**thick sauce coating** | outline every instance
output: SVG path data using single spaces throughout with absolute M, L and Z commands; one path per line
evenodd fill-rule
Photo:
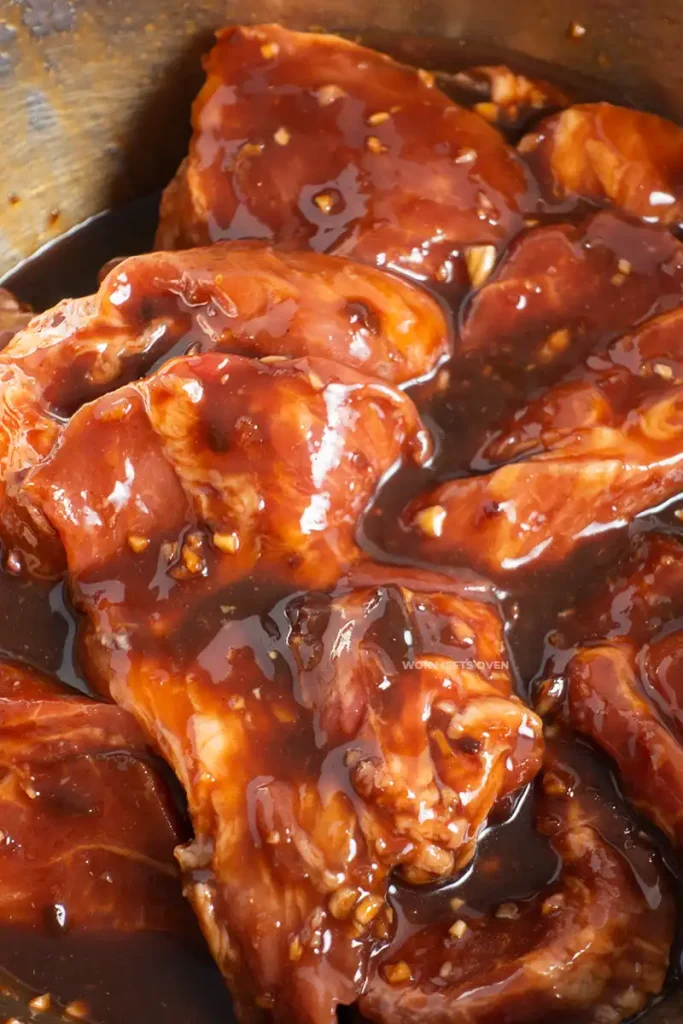
M 585 199 L 601 205 L 608 203 L 653 223 L 680 228 L 683 220 L 683 129 L 671 122 L 655 115 L 604 103 L 575 105 L 548 119 L 519 142 L 519 151 L 524 155 L 544 189 L 550 205 L 567 199 Z
M 310 253 L 281 253 L 247 244 L 172 254 L 159 253 L 124 260 L 109 272 L 96 295 L 64 302 L 37 318 L 13 339 L 0 358 L 0 530 L 13 563 L 39 575 L 51 575 L 64 568 L 59 548 L 48 549 L 46 532 L 35 509 L 26 506 L 17 487 L 30 467 L 49 453 L 60 435 L 64 418 L 85 402 L 132 380 L 169 355 L 216 350 L 277 358 L 303 355 L 324 356 L 397 384 L 430 374 L 445 355 L 448 344 L 445 320 L 437 303 L 409 283 L 349 261 Z M 35 539 L 36 531 L 46 538 L 38 552 Z
M 557 597 L 600 587 L 591 560 L 594 542 L 681 489 L 678 333 L 683 276 L 680 246 L 653 188 L 675 187 L 675 139 L 657 177 L 649 152 L 624 146 L 640 116 L 617 108 L 570 107 L 546 125 L 583 123 L 515 151 L 505 143 L 536 112 L 570 102 L 554 88 L 496 67 L 475 69 L 457 88 L 480 92 L 475 113 L 447 100 L 429 77 L 344 40 L 265 27 L 224 31 L 207 61 L 207 83 L 196 104 L 191 152 L 164 199 L 159 245 L 255 238 L 116 262 L 97 293 L 39 316 L 0 356 L 3 390 L 2 520 L 7 568 L 47 575 L 63 571 L 81 622 L 80 661 L 90 684 L 122 706 L 87 704 L 146 736 L 172 765 L 187 795 L 196 838 L 177 850 L 184 885 L 243 1020 L 330 1022 L 338 1005 L 356 1001 L 377 1021 L 618 1023 L 637 1013 L 662 989 L 671 954 L 674 907 L 668 874 L 600 769 L 597 786 L 574 733 L 558 743 L 556 721 L 546 728 L 520 696 L 531 672 L 516 680 L 520 624 L 538 645 Z M 678 645 L 675 574 L 677 540 L 652 538 L 587 607 L 588 633 L 560 615 L 537 711 L 560 714 L 614 757 L 629 792 L 676 844 L 680 843 Z M 98 760 L 91 785 L 118 801 L 110 759 Z M 151 813 L 139 827 L 142 841 L 165 836 Z M 472 566 L 505 580 L 506 595 L 473 574 Z M 124 913 L 102 918 L 112 932 L 130 927 Z M 439 301 L 406 280 L 405 274 L 428 281 Z M 585 576 L 568 568 L 585 551 Z M 57 700 L 59 728 L 72 712 Z M 67 896 L 78 918 L 80 890 Z M 566 147 L 556 166 L 551 143 Z
M 497 905 L 482 914 L 458 900 L 442 909 L 441 919 L 409 936 L 405 942 L 384 953 L 360 1006 L 369 1019 L 387 1024 L 501 1024 L 528 1024 L 550 1020 L 567 1021 L 618 1022 L 640 1011 L 661 988 L 666 974 L 674 919 L 671 892 L 659 858 L 646 842 L 636 837 L 635 826 L 616 805 L 604 804 L 577 764 L 575 743 L 553 743 L 548 751 L 537 803 L 537 825 L 561 860 L 561 870 L 554 880 L 530 899 Z M 614 841 L 625 829 L 630 835 L 622 850 Z
M 592 738 L 615 762 L 630 800 L 680 848 L 683 844 L 683 772 L 682 719 L 683 693 L 680 668 L 683 642 L 680 620 L 683 609 L 683 575 L 680 540 L 656 532 L 635 538 L 624 562 L 599 587 L 596 595 L 565 616 L 560 631 L 552 637 L 549 662 L 539 692 L 540 708 L 563 714 L 575 728 Z
M 169 791 L 152 760 L 143 735 L 131 716 L 116 706 L 94 702 L 10 663 L 0 663 L 0 814 L 2 837 L 0 844 L 0 924 L 66 931 L 79 930 L 128 932 L 148 929 L 186 932 L 193 924 L 180 897 L 172 850 L 186 836 Z
M 383 568 L 364 565 L 341 577 L 364 557 L 353 538 L 358 517 L 377 484 L 404 451 L 422 460 L 427 451 L 411 400 L 388 386 L 316 359 L 271 364 L 208 353 L 175 361 L 152 377 L 87 406 L 71 419 L 52 458 L 29 474 L 24 489 L 41 508 L 65 545 L 75 602 L 90 618 L 83 654 L 89 677 L 137 717 L 184 784 L 197 838 L 179 857 L 190 897 L 218 962 L 230 981 L 246 1020 L 258 1006 L 282 1020 L 330 1021 L 336 1004 L 356 998 L 373 945 L 386 939 L 391 923 L 385 895 L 389 869 L 400 868 L 414 883 L 450 875 L 471 858 L 479 831 L 496 801 L 535 776 L 543 752 L 538 719 L 513 696 L 499 618 L 476 586 L 410 572 L 400 585 Z M 87 435 L 98 469 L 82 468 L 77 455 Z
M 352 256 L 364 262 L 399 269 L 417 277 L 469 286 L 462 254 L 468 246 L 502 246 L 522 227 L 522 214 L 533 200 L 534 187 L 520 158 L 481 116 L 450 101 L 435 85 L 433 75 L 397 64 L 386 56 L 334 36 L 292 32 L 275 25 L 225 29 L 205 62 L 207 80 L 194 105 L 191 152 L 163 197 L 157 247 L 176 248 L 225 239 L 255 238 Z
M 556 564 L 591 539 L 627 525 L 636 515 L 678 493 L 683 482 L 680 342 L 681 308 L 669 308 L 680 301 L 683 284 L 683 250 L 667 232 L 623 222 L 609 212 L 593 217 L 583 239 L 590 255 L 600 251 L 605 229 L 629 243 L 621 250 L 631 256 L 618 259 L 610 246 L 603 249 L 612 264 L 603 278 L 584 269 L 596 291 L 591 295 L 578 277 L 574 294 L 571 262 L 554 261 L 546 265 L 544 282 L 524 275 L 525 266 L 507 280 L 505 265 L 498 280 L 484 286 L 475 299 L 461 338 L 466 345 L 480 317 L 479 337 L 498 355 L 496 332 L 486 333 L 485 324 L 505 323 L 509 355 L 535 337 L 535 324 L 553 328 L 540 351 L 540 361 L 548 367 L 572 359 L 564 378 L 518 409 L 506 424 L 487 434 L 474 459 L 476 469 L 500 466 L 491 472 L 445 483 L 415 500 L 405 513 L 404 524 L 427 559 L 465 560 L 497 576 L 537 564 Z M 647 320 L 635 331 L 610 340 L 621 328 L 660 309 L 671 310 Z M 533 251 L 534 234 L 530 232 L 510 258 L 511 265 Z M 501 316 L 505 303 L 520 308 L 520 297 L 536 292 L 536 304 L 523 302 L 517 318 Z M 544 233 L 565 238 L 562 228 L 544 228 L 537 231 L 541 251 L 546 253 Z M 615 295 L 624 288 L 624 303 Z

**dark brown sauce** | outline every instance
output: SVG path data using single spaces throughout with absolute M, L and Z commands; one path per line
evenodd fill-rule
M 161 935 L 125 937 L 60 936 L 0 930 L 0 964 L 36 992 L 50 990 L 63 1001 L 85 998 L 97 1024 L 117 1024 L 124 1020 L 163 1020 L 169 1024 L 212 1024 L 229 1019 L 227 995 L 206 951 Z M 487 427 L 498 422 L 543 384 L 543 374 L 532 372 L 521 377 L 503 368 L 485 376 L 483 361 L 457 359 L 439 369 L 450 376 L 444 392 L 434 392 L 434 379 L 411 389 L 437 441 L 437 457 L 427 469 L 405 471 L 388 483 L 362 527 L 361 542 L 369 554 L 381 561 L 420 566 L 395 528 L 396 511 L 411 497 L 439 481 L 486 468 L 476 461 Z M 505 900 L 528 900 L 553 880 L 559 869 L 558 858 L 534 826 L 535 793 L 532 786 L 497 810 L 497 820 L 489 825 L 475 860 L 460 877 L 444 886 L 419 889 L 396 883 L 390 890 L 399 921 L 398 942 L 422 925 L 443 918 L 454 894 L 465 900 L 465 912 L 478 913 Z M 94 218 L 21 265 L 1 282 L 37 309 L 45 309 L 64 297 L 88 294 L 96 289 L 98 268 L 115 257 L 149 250 L 153 242 L 158 198 L 154 196 Z M 560 610 L 600 583 L 600 568 L 614 561 L 627 540 L 619 535 L 578 554 L 561 573 L 540 570 L 498 596 L 506 616 L 507 634 L 520 692 L 525 696 L 542 659 L 545 638 Z M 29 583 L 2 571 L 0 575 L 0 655 L 52 673 L 71 686 L 87 690 L 75 653 L 76 624 L 62 585 Z M 283 636 L 284 605 L 292 595 L 251 593 L 247 596 L 230 594 L 225 603 L 240 602 L 241 616 L 247 618 L 246 604 L 252 603 L 260 619 L 252 634 L 267 635 L 269 648 Z M 621 799 L 607 762 L 580 743 L 581 768 L 603 800 L 621 805 Z M 633 529 L 663 529 L 682 533 L 670 504 L 659 513 L 643 515 Z M 218 629 L 215 600 L 191 638 L 177 637 L 185 652 Z M 624 832 L 607 838 L 628 856 L 629 813 L 624 811 Z M 477 54 L 457 48 L 457 67 L 482 59 Z M 594 98 L 597 90 L 591 85 L 575 90 L 580 98 Z M 456 82 L 449 90 L 460 102 L 468 98 Z M 643 887 L 648 885 L 635 860 L 630 866 Z M 448 291 L 434 289 L 439 300 L 448 308 Z M 443 55 L 432 50 L 431 63 L 443 66 Z M 586 215 L 586 207 L 572 211 L 572 218 Z M 418 41 L 402 48 L 416 54 Z M 549 224 L 563 215 L 556 210 L 548 218 Z M 666 844 L 657 839 L 671 863 Z M 450 312 L 457 324 L 458 311 Z

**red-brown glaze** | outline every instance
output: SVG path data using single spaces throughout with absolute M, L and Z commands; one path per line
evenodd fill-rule
M 194 105 L 191 152 L 163 197 L 157 244 L 159 248 L 187 247 L 221 239 L 257 238 L 354 256 L 364 262 L 397 268 L 419 277 L 468 284 L 461 259 L 464 246 L 483 243 L 501 246 L 522 227 L 521 212 L 532 203 L 533 190 L 521 161 L 493 127 L 472 111 L 457 106 L 434 86 L 433 76 L 397 64 L 388 57 L 335 36 L 291 32 L 276 25 L 225 29 L 205 61 L 207 80 Z
M 537 828 L 547 836 L 562 865 L 558 878 L 530 898 L 480 913 L 465 906 L 454 909 L 444 899 L 438 919 L 424 930 L 408 929 L 407 936 L 383 955 L 359 1006 L 369 1019 L 387 1024 L 529 1024 L 553 1021 L 620 1022 L 639 1012 L 662 986 L 667 971 L 674 924 L 674 902 L 661 862 L 615 805 L 605 804 L 583 781 L 570 743 L 549 750 L 538 807 Z M 633 861 L 639 862 L 639 874 L 633 872 Z
M 177 578 L 194 577 L 194 591 L 209 594 L 249 571 L 261 559 L 299 584 L 325 586 L 363 556 L 355 541 L 356 522 L 381 479 L 405 458 L 421 463 L 430 455 L 430 440 L 409 397 L 389 385 L 325 360 L 309 359 L 273 363 L 211 353 L 171 361 L 154 375 L 88 404 L 71 418 L 54 453 L 26 477 L 20 499 L 50 520 L 43 530 L 49 541 L 55 526 L 68 554 L 72 573 L 122 553 L 149 564 L 151 553 L 146 551 L 151 533 L 168 541 L 162 556 Z M 86 460 L 75 453 L 88 450 L 92 457 Z M 156 594 L 149 593 L 150 608 L 156 603 Z
M 459 346 L 466 353 L 477 352 L 496 362 L 503 357 L 519 372 L 547 367 L 550 371 L 579 359 L 591 345 L 630 329 L 649 316 L 679 304 L 683 295 L 683 247 L 668 232 L 629 219 L 607 210 L 591 216 L 576 225 L 563 223 L 527 229 L 512 245 L 502 261 L 465 310 Z
M 75 602 L 90 620 L 83 653 L 90 678 L 137 716 L 153 743 L 172 764 L 187 793 L 197 840 L 179 855 L 187 888 L 215 956 L 230 982 L 245 1020 L 271 1009 L 278 1020 L 329 1021 L 337 1003 L 355 1000 L 373 947 L 385 941 L 390 924 L 384 899 L 389 870 L 399 868 L 414 882 L 448 876 L 473 856 L 476 839 L 496 800 L 534 778 L 543 751 L 538 721 L 513 694 L 501 627 L 495 607 L 481 599 L 482 584 L 459 584 L 432 574 L 397 574 L 365 563 L 354 539 L 357 520 L 379 480 L 404 452 L 423 458 L 426 447 L 411 401 L 395 389 L 319 360 L 267 363 L 208 353 L 174 361 L 156 375 L 87 406 L 71 419 L 52 458 L 29 475 L 25 491 L 40 504 L 66 548 Z M 77 457 L 87 436 L 94 460 L 86 468 Z
M 535 804 L 528 784 L 542 764 L 540 721 L 515 694 L 493 589 L 464 569 L 445 576 L 409 564 L 420 559 L 500 570 L 528 564 L 540 572 L 510 581 L 508 638 L 521 628 L 539 645 L 543 622 L 567 579 L 570 593 L 590 584 L 569 566 L 577 547 L 680 489 L 682 249 L 666 225 L 676 224 L 675 128 L 652 129 L 664 157 L 660 178 L 640 143 L 639 117 L 616 108 L 574 108 L 546 124 L 565 124 L 521 159 L 485 119 L 511 134 L 545 105 L 565 105 L 567 97 L 500 67 L 481 68 L 453 88 L 483 86 L 481 116 L 451 103 L 430 78 L 355 44 L 271 27 L 223 32 L 208 61 L 190 156 L 167 191 L 158 242 L 189 244 L 227 236 L 213 248 L 143 256 L 110 265 L 98 295 L 59 306 L 38 319 L 2 355 L 2 534 L 9 568 L 48 574 L 64 567 L 82 621 L 80 660 L 92 686 L 134 713 L 187 791 L 196 838 L 178 851 L 185 888 L 244 1019 L 323 1024 L 365 990 L 365 1010 L 380 1022 L 618 1022 L 662 989 L 672 933 L 672 904 L 658 863 L 608 785 L 591 791 L 584 765 L 554 750 Z M 653 540 L 585 611 L 563 617 L 539 711 L 559 703 L 570 720 L 614 758 L 638 805 L 679 845 L 681 775 L 676 541 Z M 362 548 L 383 509 L 393 518 L 408 497 L 464 471 L 491 474 L 450 482 L 412 507 L 406 530 L 397 531 L 403 568 L 369 562 Z M 451 346 L 436 302 L 386 267 L 435 283 L 449 301 L 458 336 Z M 453 936 L 449 892 L 480 892 L 484 906 L 463 906 L 468 930 Z M 434 428 L 436 459 L 412 401 L 394 387 L 429 379 L 410 392 Z M 96 785 L 108 784 L 106 808 L 118 797 L 110 758 L 97 760 Z M 649 187 L 671 189 L 672 201 L 640 202 Z M 387 969 L 405 963 L 412 984 L 389 979 Z M 102 911 L 103 928 L 139 927 Z M 555 164 L 554 148 L 573 147 L 566 165 Z M 603 110 L 576 128 L 577 111 Z M 541 175 L 542 202 L 525 160 Z
M 519 149 L 544 187 L 550 204 L 574 196 L 600 204 L 609 203 L 650 222 L 679 227 L 683 219 L 683 129 L 671 122 L 655 115 L 602 102 L 571 107 L 548 119 L 520 142 Z
M 193 924 L 180 895 L 172 851 L 186 839 L 168 790 L 150 759 L 143 735 L 132 716 L 114 705 L 97 703 L 7 662 L 0 664 L 0 916 L 2 926 L 46 927 L 59 932 L 75 930 L 126 932 L 148 929 L 187 932 Z
M 34 573 L 53 573 L 61 568 L 60 550 L 36 552 L 31 512 L 22 506 L 16 487 L 29 468 L 49 453 L 61 430 L 62 418 L 86 402 L 148 371 L 155 362 L 173 352 L 216 350 L 271 357 L 322 355 L 392 382 L 403 383 L 431 372 L 446 353 L 448 342 L 443 313 L 430 297 L 407 282 L 342 259 L 311 253 L 283 253 L 246 243 L 173 254 L 159 253 L 131 258 L 113 267 L 95 296 L 65 301 L 37 318 L 9 344 L 0 359 L 0 529 L 6 542 Z
M 683 607 L 683 549 L 677 539 L 653 533 L 635 541 L 626 563 L 600 586 L 596 596 L 564 616 L 560 631 L 551 648 L 551 656 L 541 693 L 554 695 L 554 711 L 564 692 L 564 712 L 573 726 L 589 736 L 614 759 L 630 800 L 680 847 L 683 843 L 683 736 L 681 717 L 681 675 L 677 670 L 683 650 L 683 632 L 678 626 Z
M 683 434 L 683 349 L 681 339 L 683 314 L 679 308 L 647 322 L 639 331 L 621 337 L 571 370 L 564 380 L 518 411 L 513 420 L 487 440 L 477 458 L 479 467 L 517 459 L 485 475 L 448 482 L 416 500 L 406 512 L 406 522 L 428 560 L 467 558 L 477 566 L 498 573 L 540 564 L 555 564 L 592 539 L 628 525 L 637 514 L 677 494 L 683 484 L 681 441 Z

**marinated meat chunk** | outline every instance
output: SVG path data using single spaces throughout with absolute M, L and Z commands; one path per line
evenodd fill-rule
M 594 597 L 565 617 L 540 692 L 545 698 L 543 706 L 558 708 L 579 731 L 591 737 L 615 761 L 629 799 L 679 847 L 683 846 L 683 732 L 680 660 L 683 650 L 683 632 L 676 626 L 683 607 L 683 549 L 677 538 L 654 534 L 635 540 L 626 564 L 612 574 Z
M 487 439 L 477 458 L 477 465 L 488 468 L 507 461 L 552 450 L 559 442 L 569 439 L 578 431 L 598 427 L 619 429 L 635 407 L 644 406 L 644 418 L 651 417 L 649 432 L 654 438 L 658 432 L 651 409 L 666 412 L 667 406 L 659 406 L 659 399 L 668 397 L 672 389 L 683 380 L 683 308 L 677 308 L 645 322 L 639 330 L 623 335 L 607 345 L 604 350 L 592 353 L 570 370 L 556 386 L 547 389 L 516 412 L 511 420 Z
M 627 525 L 636 515 L 677 494 L 683 486 L 683 462 L 681 456 L 683 393 L 681 330 L 683 313 L 678 309 L 647 322 L 638 332 L 620 337 L 599 353 L 592 354 L 560 383 L 523 408 L 507 427 L 495 433 L 479 454 L 478 464 L 486 466 L 507 459 L 518 459 L 485 475 L 446 482 L 410 506 L 405 518 L 428 558 L 466 558 L 495 572 L 513 570 L 537 563 L 556 563 L 591 539 Z
M 409 929 L 408 937 L 384 952 L 359 1006 L 366 1018 L 388 1024 L 501 1024 L 580 1020 L 597 1024 L 617 1024 L 644 1009 L 650 997 L 660 992 L 666 977 L 674 925 L 674 902 L 661 861 L 614 804 L 601 801 L 576 771 L 571 751 L 550 750 L 538 810 L 537 828 L 546 834 L 562 865 L 557 878 L 534 897 L 481 912 L 452 909 L 445 898 L 438 921 L 420 930 Z
M 224 29 L 204 63 L 208 78 L 193 107 L 193 135 L 188 156 L 163 197 L 157 247 L 169 249 L 204 244 L 221 239 L 256 238 L 353 256 L 364 262 L 406 271 L 409 275 L 467 284 L 461 253 L 468 245 L 500 247 L 522 227 L 521 212 L 533 203 L 533 190 L 523 164 L 494 128 L 475 113 L 453 103 L 435 86 L 433 76 L 395 63 L 391 58 L 335 36 L 292 32 L 275 25 Z
M 180 895 L 173 849 L 187 838 L 166 784 L 155 765 L 135 719 L 114 705 L 97 703 L 5 661 L 0 666 L 0 818 L 3 836 L 0 845 L 0 921 L 3 926 L 43 927 L 46 922 L 53 929 L 127 932 L 147 929 L 185 932 L 193 926 Z
M 431 372 L 447 351 L 447 333 L 443 315 L 435 301 L 409 283 L 349 261 L 310 253 L 277 253 L 269 248 L 248 245 L 220 245 L 190 252 L 133 257 L 117 265 L 104 280 L 97 295 L 65 302 L 33 320 L 28 328 L 15 337 L 0 358 L 0 531 L 6 544 L 34 572 L 54 573 L 61 568 L 60 550 L 37 552 L 33 544 L 35 525 L 17 496 L 17 487 L 29 468 L 50 452 L 61 431 L 64 417 L 84 403 L 148 371 L 155 362 L 175 352 L 217 350 L 258 356 L 323 355 L 398 384 Z
M 610 203 L 649 222 L 678 227 L 683 223 L 683 130 L 676 124 L 655 115 L 602 102 L 570 107 L 544 121 L 539 128 L 520 140 L 519 149 L 546 190 L 550 203 L 576 197 L 600 204 Z
M 567 107 L 572 101 L 568 93 L 547 81 L 518 74 L 506 65 L 481 65 L 469 68 L 454 75 L 438 75 L 436 79 L 450 81 L 467 96 L 471 96 L 474 111 L 488 121 L 506 129 L 520 131 L 531 120 L 555 110 Z
M 347 590 L 349 580 L 332 599 L 320 594 L 296 596 L 256 618 L 228 593 L 220 626 L 197 635 L 188 654 L 178 654 L 179 634 L 146 653 L 151 645 L 129 631 L 131 649 L 123 655 L 101 641 L 104 616 L 96 609 L 86 641 L 85 658 L 93 677 L 107 682 L 115 699 L 134 712 L 170 761 L 186 788 L 197 839 L 179 857 L 188 895 L 245 1019 L 259 1019 L 252 1005 L 271 1010 L 275 1020 L 329 1021 L 338 1002 L 350 1003 L 358 996 L 370 954 L 385 942 L 393 919 L 385 901 L 389 870 L 396 866 L 413 882 L 447 876 L 472 856 L 477 835 L 496 799 L 531 779 L 539 767 L 542 743 L 538 719 L 510 695 L 509 673 L 502 666 L 489 677 L 475 666 L 487 648 L 501 656 L 501 628 L 493 611 L 464 598 L 389 587 Z M 412 637 L 410 657 L 391 658 L 391 618 L 397 617 Z M 89 573 L 83 586 L 75 583 L 75 601 L 90 614 L 93 581 Z M 313 990 L 307 978 L 313 970 L 317 980 Z
M 356 523 L 382 477 L 405 459 L 424 462 L 432 447 L 410 398 L 388 385 L 326 360 L 260 361 L 212 353 L 170 361 L 158 372 L 83 407 L 66 425 L 58 447 L 24 479 L 19 498 L 44 528 L 35 541 L 60 539 L 67 551 L 72 573 L 120 554 L 146 564 L 160 557 L 160 572 L 169 566 L 175 579 L 192 578 L 194 595 L 213 593 L 262 561 L 303 586 L 326 586 L 362 556 L 355 540 Z M 158 596 L 154 589 L 146 599 L 152 609 Z
M 538 368 L 554 374 L 557 367 L 573 363 L 594 345 L 632 328 L 648 317 L 677 305 L 683 297 L 683 248 L 673 236 L 659 228 L 633 222 L 616 213 L 604 211 L 593 215 L 576 225 L 563 223 L 533 228 L 523 233 L 511 246 L 508 253 L 474 297 L 464 315 L 459 346 L 464 353 L 480 353 L 490 360 L 505 359 L 515 374 Z
M 186 788 L 196 839 L 179 856 L 186 887 L 217 961 L 231 984 L 244 1020 L 270 1012 L 279 1020 L 330 1021 L 336 1005 L 356 999 L 371 952 L 385 941 L 392 923 L 385 898 L 389 872 L 395 867 L 415 882 L 447 876 L 471 858 L 478 835 L 495 801 L 533 778 L 541 762 L 542 742 L 538 719 L 513 696 L 499 615 L 480 585 L 427 573 L 399 574 L 364 563 L 353 538 L 357 520 L 376 485 L 405 449 L 425 456 L 418 419 L 408 398 L 390 387 L 318 360 L 267 364 L 210 353 L 175 361 L 154 376 L 88 406 L 74 416 L 52 458 L 30 473 L 25 488 L 53 524 L 66 548 L 74 601 L 88 619 L 82 654 L 90 678 L 137 718 Z M 98 471 L 82 467 L 77 454 L 87 435 Z

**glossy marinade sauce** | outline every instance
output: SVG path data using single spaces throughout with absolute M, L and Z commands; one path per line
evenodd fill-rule
M 109 1024 L 125 1019 L 161 1019 L 172 1024 L 207 1024 L 228 1018 L 228 1000 L 216 970 L 194 935 L 185 944 L 163 936 L 77 938 L 47 928 L 41 933 L 0 930 L 0 964 L 35 991 L 51 990 L 64 1002 L 86 995 L 94 1021 Z M 361 524 L 360 537 L 363 548 L 378 561 L 426 569 L 395 520 L 410 499 L 442 480 L 487 470 L 484 448 L 491 431 L 548 379 L 543 366 L 491 360 L 486 352 L 444 363 L 433 377 L 410 390 L 437 443 L 436 457 L 427 468 L 405 469 L 386 484 Z M 390 890 L 397 921 L 395 945 L 405 943 L 422 928 L 448 918 L 452 899 L 460 901 L 462 918 L 476 918 L 497 905 L 531 899 L 556 879 L 562 865 L 547 839 L 535 827 L 540 790 L 536 784 L 501 802 L 490 821 L 475 858 L 459 877 L 444 885 L 414 888 L 397 881 Z M 497 598 L 505 618 L 510 655 L 519 692 L 527 697 L 543 662 L 546 639 L 556 626 L 559 611 L 600 587 L 601 570 L 613 563 L 628 542 L 626 534 L 659 527 L 683 534 L 674 504 L 636 521 L 631 528 L 580 551 L 559 573 L 542 567 L 498 587 Z M 2 283 L 39 310 L 64 298 L 96 290 L 92 269 L 118 256 L 150 249 L 156 225 L 158 196 L 91 221 L 22 265 Z M 0 654 L 53 674 L 72 687 L 88 690 L 78 663 L 75 618 L 63 585 L 23 580 L 2 569 L 0 576 Z M 623 832 L 611 830 L 608 841 L 623 852 L 643 889 L 648 887 L 648 867 L 631 847 L 634 817 L 623 803 L 608 762 L 581 738 L 572 756 L 589 789 L 620 809 Z M 602 348 L 626 328 L 610 316 L 610 302 L 616 299 L 609 288 L 596 292 L 581 314 L 595 347 Z M 247 604 L 256 604 L 260 625 L 249 629 L 253 644 L 269 651 L 273 643 L 272 624 L 282 607 L 283 594 L 252 594 Z M 580 203 L 569 212 L 558 207 L 541 214 L 539 227 L 569 220 L 576 224 L 576 244 L 580 248 L 588 206 Z M 447 313 L 454 332 L 460 330 L 465 307 L 446 285 L 431 288 Z M 643 300 L 650 312 L 663 311 L 675 304 L 676 285 L 658 279 L 652 301 Z M 186 646 L 206 645 L 222 621 L 210 608 Z M 628 239 L 615 226 L 614 249 L 617 258 L 627 258 Z M 460 85 L 451 83 L 451 94 L 462 103 L 477 99 Z M 387 623 L 381 642 L 401 648 L 401 640 Z M 664 840 L 646 826 L 671 866 L 675 862 Z M 514 352 L 527 341 L 523 325 L 515 336 L 513 323 L 511 343 Z M 456 59 L 461 67 L 477 61 L 460 48 Z M 575 87 L 577 97 L 596 98 L 590 86 Z M 675 951 L 671 983 L 677 979 L 679 954 Z

